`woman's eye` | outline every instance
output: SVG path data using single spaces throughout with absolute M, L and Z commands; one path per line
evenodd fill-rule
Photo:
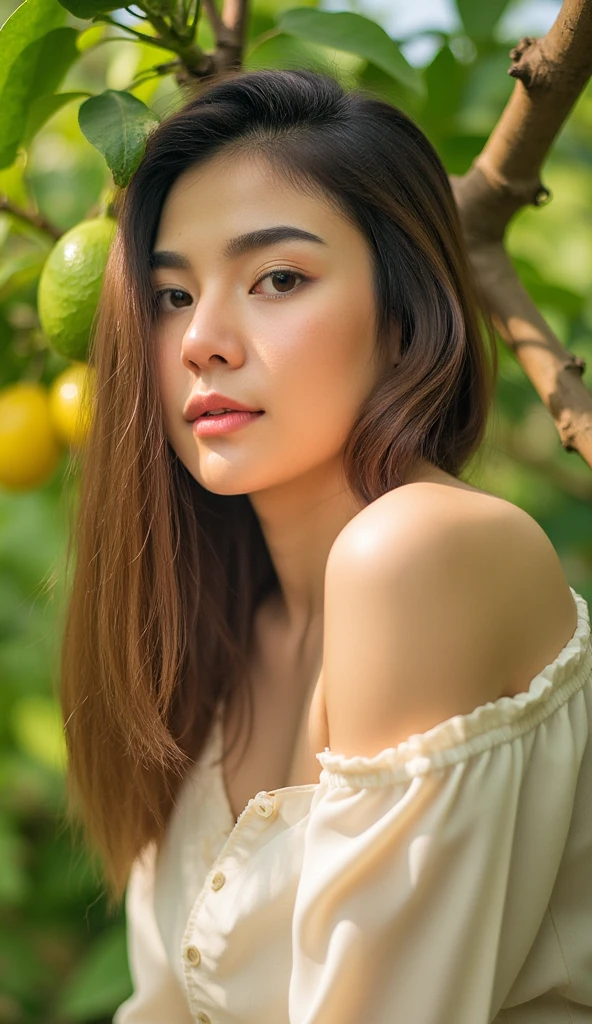
M 191 296 L 186 292 L 180 289 L 167 288 L 169 289 L 162 289 L 156 293 L 156 298 L 159 310 L 166 312 L 170 311 L 167 307 L 163 307 L 163 296 L 169 296 L 174 309 L 182 308 L 183 299 L 188 299 L 191 304 Z M 178 300 L 182 305 L 176 305 Z
M 267 273 L 257 281 L 255 287 L 267 280 L 274 279 L 274 289 L 276 285 L 276 280 L 280 290 L 280 294 L 288 294 L 296 289 L 289 287 L 290 279 L 298 278 L 301 282 L 307 280 L 303 275 L 288 269 L 277 269 Z
M 190 295 L 182 289 L 167 288 L 156 291 L 156 299 L 158 311 L 166 313 L 177 310 L 191 304 L 192 300 Z M 273 289 L 279 289 L 274 295 L 289 294 L 295 290 L 292 280 L 297 279 L 302 282 L 307 280 L 305 276 L 291 270 L 280 268 L 267 273 L 256 282 L 255 287 L 265 281 L 273 279 Z M 164 305 L 165 295 L 170 302 L 171 306 Z M 267 292 L 268 297 L 273 297 L 273 293 Z

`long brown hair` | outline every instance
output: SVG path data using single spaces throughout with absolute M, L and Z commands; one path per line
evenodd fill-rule
M 69 759 L 69 805 L 72 818 L 81 821 L 91 848 L 99 854 L 112 903 L 122 898 L 132 861 L 150 840 L 161 841 L 182 779 L 204 749 L 218 701 L 237 691 L 253 713 L 248 657 L 254 611 L 279 581 L 248 495 L 222 496 L 206 491 L 188 472 L 166 439 L 150 334 L 156 309 L 148 264 L 165 198 L 178 175 L 220 153 L 257 152 L 297 188 L 328 200 L 364 234 L 373 258 L 377 353 L 394 319 L 401 327 L 401 362 L 386 372 L 360 410 L 343 451 L 344 478 L 362 506 L 400 485 L 421 458 L 458 477 L 484 441 L 497 380 L 498 357 L 494 335 L 478 299 L 447 174 L 428 140 L 405 113 L 362 90 L 347 91 L 329 75 L 305 69 L 242 72 L 217 81 L 158 125 L 148 140 L 145 155 L 121 199 L 117 231 L 107 265 L 91 350 L 97 385 L 92 429 L 81 460 L 80 496 L 68 556 L 76 552 L 62 646 L 61 697 Z

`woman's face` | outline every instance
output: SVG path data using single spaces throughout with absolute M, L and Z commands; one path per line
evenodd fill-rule
M 221 495 L 264 491 L 302 476 L 324 481 L 340 462 L 340 454 L 360 406 L 378 376 L 373 328 L 374 308 L 371 260 L 364 237 L 325 203 L 303 195 L 271 171 L 261 159 L 234 156 L 231 161 L 216 157 L 203 167 L 185 172 L 175 183 L 164 204 L 153 252 L 176 252 L 187 262 L 183 270 L 160 265 L 152 271 L 155 290 L 162 293 L 151 342 L 157 346 L 159 381 L 169 442 L 190 473 L 205 488 Z M 265 413 L 238 431 L 200 438 L 182 411 L 192 395 L 213 390 Z M 318 236 L 323 242 L 290 238 L 261 245 L 229 258 L 223 250 L 234 237 L 279 226 L 291 226 Z

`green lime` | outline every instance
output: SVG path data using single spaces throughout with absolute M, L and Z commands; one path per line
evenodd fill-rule
M 67 232 L 57 241 L 43 267 L 39 281 L 38 296 L 38 313 L 43 330 L 53 348 L 69 359 L 86 362 L 91 328 L 101 293 L 103 275 L 109 251 L 116 229 L 116 221 L 109 217 L 100 217 L 80 222 Z

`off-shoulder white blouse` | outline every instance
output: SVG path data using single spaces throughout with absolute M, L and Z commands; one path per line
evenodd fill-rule
M 481 705 L 467 715 L 457 715 L 372 757 L 345 757 L 328 749 L 316 755 L 321 767 L 318 783 L 258 793 L 234 823 L 220 768 L 210 764 L 221 752 L 221 714 L 202 757 L 185 781 L 158 859 L 150 847 L 132 868 L 126 898 L 129 958 L 135 993 L 117 1010 L 112 1024 L 510 1024 L 592 1024 L 592 647 L 588 603 L 571 588 L 578 612 L 576 632 L 556 658 L 531 680 L 528 691 Z

